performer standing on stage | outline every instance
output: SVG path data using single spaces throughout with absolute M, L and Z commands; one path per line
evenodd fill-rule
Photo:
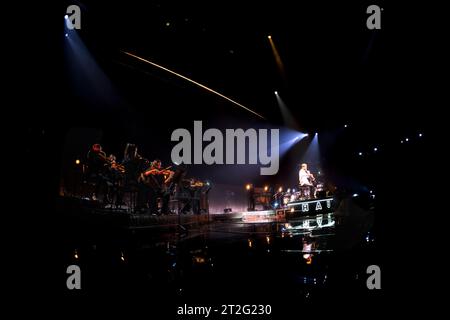
M 307 167 L 307 163 L 303 163 L 299 172 L 299 181 L 300 189 L 302 193 L 302 196 L 306 197 L 307 199 L 311 199 L 311 194 L 315 199 L 315 188 L 314 184 L 315 180 L 314 176 L 310 172 Z

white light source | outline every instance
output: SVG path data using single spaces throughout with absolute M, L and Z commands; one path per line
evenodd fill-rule
M 345 123 L 344 128 L 347 128 L 349 126 L 346 124 Z
M 361 152 L 359 152 L 359 156 L 362 156 L 364 154 Z
M 410 140 L 407 138 L 404 140 L 407 142 Z
M 274 91 L 275 95 L 278 95 L 278 91 Z
M 352 195 L 354 196 L 352 197 L 356 197 L 360 196 L 356 193 Z
M 420 132 L 418 136 L 421 137 L 424 135 L 421 133 Z
M 68 15 L 65 15 L 64 18 L 67 19 L 68 19 Z
M 373 149 L 375 153 L 377 150 L 378 152 L 378 148 L 376 147 Z

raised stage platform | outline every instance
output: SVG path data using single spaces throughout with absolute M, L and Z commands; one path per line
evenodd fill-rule
M 331 220 L 327 216 L 332 213 L 334 209 L 334 202 L 333 198 L 328 198 L 303 201 L 297 201 L 288 203 L 286 207 L 275 210 L 268 210 L 195 215 L 189 214 L 152 215 L 147 213 L 133 214 L 124 209 L 104 208 L 97 203 L 92 201 L 75 198 L 62 197 L 58 203 L 59 212 L 63 215 L 65 221 L 70 223 L 94 226 L 105 228 L 109 227 L 134 230 L 145 229 L 174 230 L 186 230 L 209 224 L 215 222 L 232 222 L 258 224 L 279 222 L 280 223 L 301 221 L 307 218 L 314 218 L 319 217 L 317 225 L 320 225 L 321 218 L 325 221 Z

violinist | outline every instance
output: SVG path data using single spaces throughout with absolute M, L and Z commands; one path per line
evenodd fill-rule
M 149 181 L 148 185 L 151 187 L 148 190 L 148 206 L 151 214 L 169 214 L 169 207 L 170 193 L 166 192 L 167 187 L 173 178 L 174 172 L 168 169 L 170 168 L 162 169 L 161 160 L 157 159 L 152 162 L 150 167 L 142 174 L 145 181 Z M 158 213 L 158 197 L 161 201 L 161 209 Z
M 163 169 L 162 170 L 161 160 L 157 159 L 152 162 L 152 163 L 150 168 L 143 173 L 144 177 L 152 176 L 157 177 L 158 183 L 161 187 L 168 184 L 173 176 L 174 172 L 168 169 L 171 167 Z
M 116 159 L 117 159 L 115 155 L 111 154 L 110 154 L 107 161 L 108 161 L 109 165 L 111 170 L 117 173 L 125 173 L 125 168 L 122 164 L 118 163 Z

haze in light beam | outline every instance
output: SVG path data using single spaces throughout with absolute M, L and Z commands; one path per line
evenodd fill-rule
M 299 126 L 289 109 L 281 98 L 279 94 L 280 93 L 276 94 L 275 94 L 283 119 L 285 125 L 290 128 L 298 131 L 299 130 Z
M 272 51 L 273 54 L 276 62 L 277 67 L 284 81 L 286 81 L 285 71 L 284 69 L 284 65 L 282 61 L 279 53 L 271 36 L 268 37 Z

